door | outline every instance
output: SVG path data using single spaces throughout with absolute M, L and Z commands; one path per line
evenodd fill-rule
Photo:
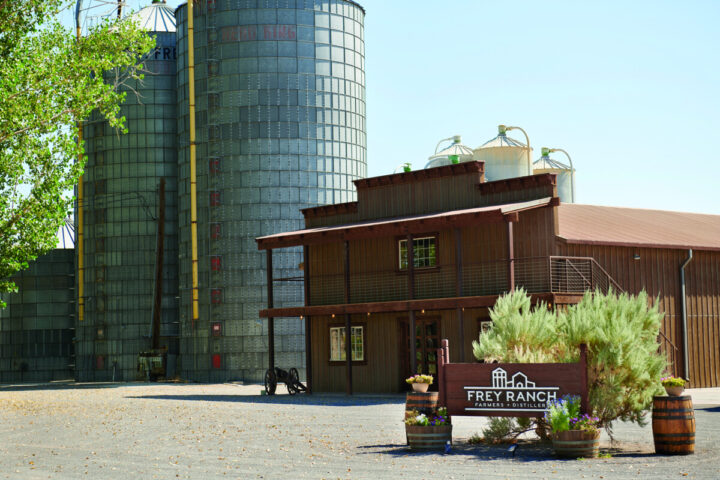
M 406 317 L 398 319 L 399 335 L 400 344 L 401 348 L 399 349 L 400 357 L 401 376 L 400 383 L 402 392 L 407 389 L 405 378 L 417 373 L 434 375 L 436 381 L 430 386 L 430 390 L 437 390 L 437 351 L 440 345 L 440 318 L 436 317 L 415 319 L 415 331 L 416 369 L 415 373 L 411 371 L 410 345 L 408 337 L 409 329 L 409 320 Z

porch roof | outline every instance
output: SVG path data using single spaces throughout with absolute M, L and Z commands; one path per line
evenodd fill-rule
M 435 229 L 462 226 L 473 224 L 499 222 L 504 220 L 508 216 L 523 211 L 556 204 L 553 197 L 544 198 L 528 201 L 427 214 L 365 221 L 351 224 L 312 228 L 275 234 L 256 238 L 258 249 L 264 250 L 304 245 L 327 243 L 354 239 L 369 238 L 380 236 L 403 235 L 428 232 Z

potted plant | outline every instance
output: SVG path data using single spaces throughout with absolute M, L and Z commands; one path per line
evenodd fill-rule
M 417 374 L 406 379 L 407 383 L 412 385 L 413 390 L 416 392 L 427 392 L 428 388 L 433 382 L 433 375 L 425 375 Z
M 545 417 L 552 430 L 553 449 L 558 456 L 576 458 L 581 457 L 590 458 L 597 457 L 599 453 L 599 438 L 600 434 L 598 418 L 587 414 L 580 414 L 580 397 L 567 395 L 559 399 L 548 402 Z
M 665 389 L 668 396 L 680 396 L 684 390 L 685 380 L 678 377 L 668 376 L 662 378 L 661 381 L 662 384 Z
M 440 407 L 428 415 L 419 413 L 417 410 L 410 411 L 408 417 L 404 420 L 407 440 L 411 449 L 421 449 L 425 450 L 444 449 L 448 443 L 452 441 L 452 427 L 446 407 Z

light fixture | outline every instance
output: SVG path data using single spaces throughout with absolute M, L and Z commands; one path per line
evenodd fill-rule
M 304 317 L 303 315 L 300 315 L 300 316 L 301 321 Z
M 333 313 L 331 317 L 334 318 L 335 318 L 335 314 Z
M 367 316 L 369 317 L 370 316 L 370 312 L 367 312 Z
M 633 260 L 640 260 L 641 256 L 637 253 L 636 252 L 633 256 Z
M 526 143 L 527 153 L 527 157 L 528 161 L 527 164 L 528 172 L 528 176 L 532 175 L 532 163 L 530 142 L 529 137 L 526 131 L 522 128 L 518 126 L 513 126 L 499 125 L 498 128 L 500 133 L 504 133 L 507 131 L 516 129 L 521 131 L 525 135 L 527 144 Z

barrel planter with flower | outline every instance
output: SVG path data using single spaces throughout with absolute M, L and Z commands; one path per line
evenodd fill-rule
M 447 443 L 452 441 L 452 425 L 438 425 L 434 426 L 410 425 L 406 425 L 406 432 L 408 444 L 411 449 L 418 450 L 440 450 L 444 449 Z
M 568 458 L 594 458 L 599 456 L 599 443 L 600 431 L 591 432 L 580 430 L 569 430 L 555 433 L 552 437 L 553 448 L 557 456 Z

